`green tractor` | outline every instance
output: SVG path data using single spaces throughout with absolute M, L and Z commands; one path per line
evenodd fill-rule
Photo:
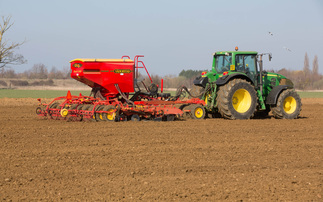
M 269 55 L 269 62 L 272 57 L 270 53 L 263 53 L 259 54 L 253 51 L 238 51 L 237 46 L 235 51 L 220 51 L 214 53 L 212 69 L 210 72 L 203 72 L 201 76 L 197 77 L 194 81 L 194 86 L 190 93 L 193 96 L 198 97 L 206 102 L 206 112 L 216 117 L 218 114 L 227 119 L 249 119 L 255 116 L 268 116 L 268 112 L 272 111 L 274 117 L 280 119 L 294 119 L 299 117 L 301 109 L 301 100 L 299 96 L 295 91 L 292 81 L 288 79 L 284 76 L 276 73 L 267 72 L 263 70 L 263 55 Z

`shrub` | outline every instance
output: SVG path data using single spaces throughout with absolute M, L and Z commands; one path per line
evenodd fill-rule
M 51 79 L 47 80 L 35 81 L 31 83 L 30 82 L 30 86 L 54 86 L 54 81 Z
M 28 86 L 29 85 L 28 81 L 24 80 L 10 80 L 11 84 L 15 86 Z
M 7 87 L 7 83 L 5 81 L 1 80 L 0 81 L 0 86 L 4 86 Z

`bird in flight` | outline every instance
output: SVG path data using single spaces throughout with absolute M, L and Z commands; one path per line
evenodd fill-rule
M 273 33 L 269 31 L 269 33 L 268 31 L 269 35 L 273 36 Z
M 289 48 L 285 47 L 283 47 L 284 49 L 291 52 L 291 50 Z

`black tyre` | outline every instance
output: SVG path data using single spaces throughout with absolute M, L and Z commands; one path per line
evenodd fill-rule
M 36 110 L 36 114 L 38 115 L 42 113 L 42 108 L 41 107 L 37 107 Z
M 53 119 L 56 118 L 58 117 L 56 115 L 55 117 L 56 111 L 52 109 L 56 109 L 59 108 L 59 103 L 57 102 L 53 102 L 55 103 L 50 104 L 48 108 L 49 110 L 48 109 L 48 113 L 50 117 L 51 118 Z
M 175 115 L 173 114 L 169 114 L 167 115 L 163 117 L 162 116 L 162 121 L 174 121 L 175 119 Z
M 86 111 L 90 111 L 89 110 L 91 106 L 90 104 L 85 104 L 84 106 L 83 104 L 82 110 Z
M 101 121 L 105 121 L 103 118 L 102 113 L 95 113 L 95 117 L 96 121 L 100 122 Z M 97 106 L 95 111 L 102 111 L 105 106 L 104 105 L 101 105 Z
M 82 109 L 84 105 L 83 104 L 79 104 L 81 105 L 78 105 L 76 109 L 78 110 L 82 110 Z
M 139 115 L 135 114 L 134 113 L 131 117 L 131 121 L 140 121 L 140 119 Z
M 191 111 L 191 117 L 194 119 L 204 119 L 206 115 L 206 112 L 204 107 L 200 105 L 197 105 L 193 104 L 195 105 L 190 105 L 190 107 L 189 107 Z
M 85 110 L 89 111 L 93 111 L 94 107 L 94 105 L 90 104 L 88 108 Z M 89 120 L 92 121 L 96 121 L 95 116 L 95 112 L 94 112 L 91 119 Z
M 272 112 L 275 118 L 280 119 L 294 119 L 299 117 L 301 109 L 302 103 L 301 105 L 301 100 L 298 94 L 292 89 L 286 89 L 288 90 L 284 90 L 279 96 L 277 100 L 276 106 L 272 108 Z
M 203 96 L 205 92 L 205 88 L 199 86 L 193 85 L 190 91 L 191 96 L 188 98 L 197 98 L 202 99 Z
M 59 103 L 57 102 L 55 102 L 49 105 L 50 110 L 51 109 L 57 109 L 59 107 Z
M 83 110 L 83 107 L 86 105 L 83 104 L 79 104 L 81 105 L 78 105 L 76 109 L 79 110 Z M 83 119 L 83 115 L 78 113 L 78 118 L 76 118 L 80 121 L 84 120 Z
M 257 104 L 257 97 L 256 92 L 253 86 L 248 82 L 244 80 L 240 79 L 236 79 L 229 81 L 226 85 L 220 86 L 216 100 L 217 102 L 217 106 L 218 110 L 222 117 L 229 119 L 248 119 L 254 116 Z
M 190 113 L 188 112 L 186 112 L 186 110 L 190 110 L 189 107 L 189 105 L 188 104 L 184 104 L 180 106 L 179 109 L 183 111 L 183 117 L 184 119 L 188 119 L 191 118 Z

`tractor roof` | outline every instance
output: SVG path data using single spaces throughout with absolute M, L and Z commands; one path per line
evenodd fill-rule
M 236 54 L 253 54 L 257 55 L 259 53 L 255 51 L 218 51 L 214 53 L 214 55 L 217 54 L 221 54 L 219 55 L 227 53 Z

